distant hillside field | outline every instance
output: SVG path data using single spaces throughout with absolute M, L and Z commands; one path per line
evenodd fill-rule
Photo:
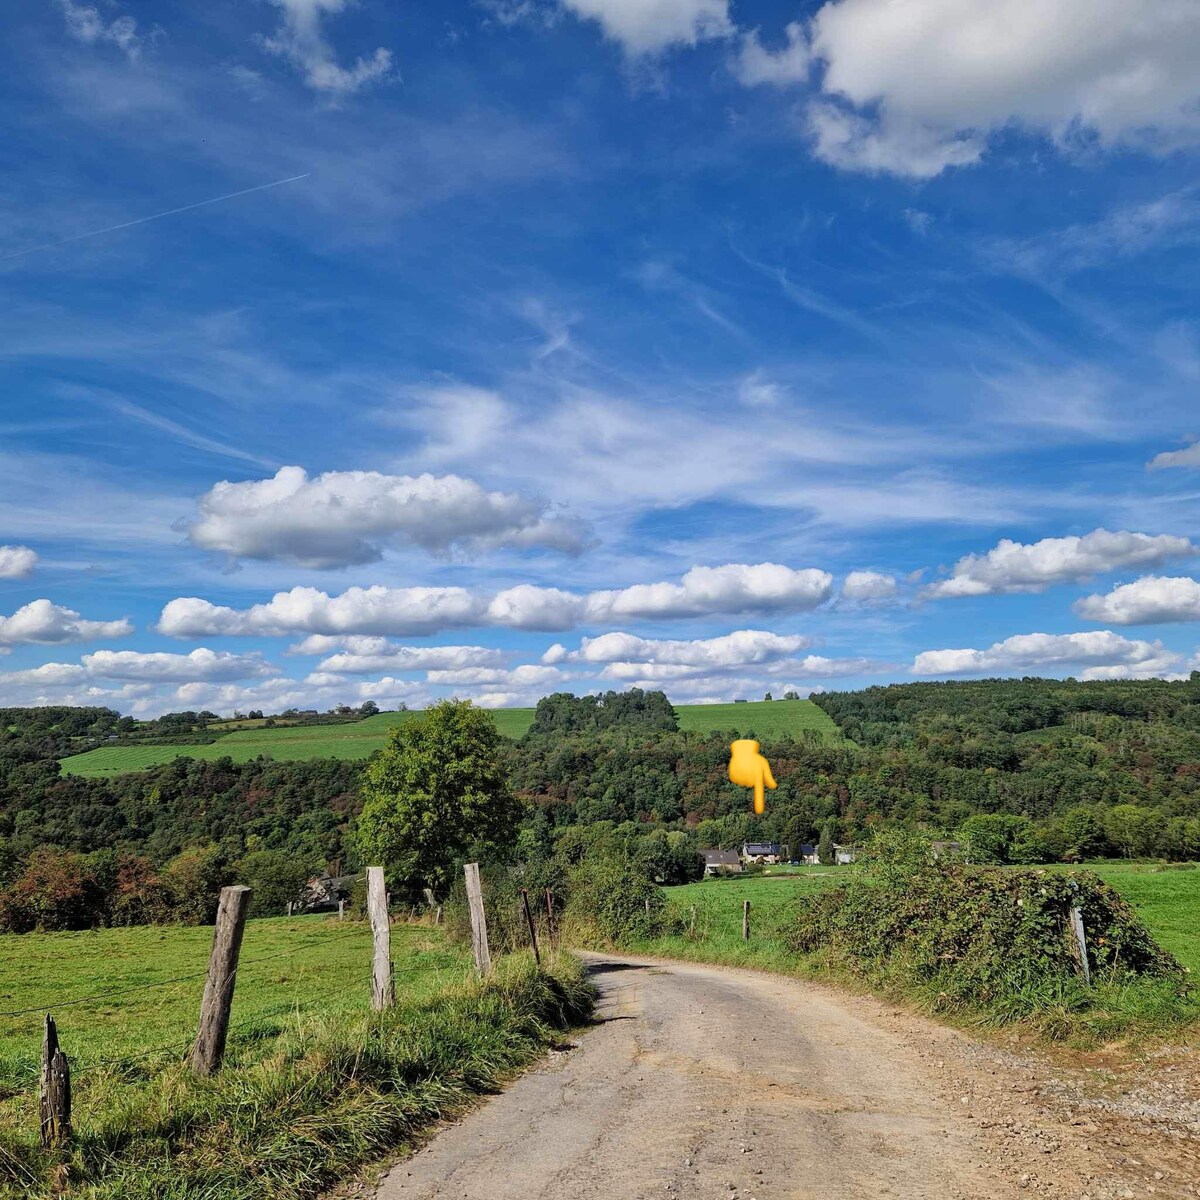
M 60 760 L 64 773 L 88 777 L 108 777 L 147 769 L 183 757 L 212 761 L 227 757 L 236 762 L 247 762 L 264 755 L 281 762 L 325 758 L 362 760 L 384 745 L 394 726 L 420 716 L 419 712 L 382 713 L 351 724 L 335 725 L 260 727 L 238 730 L 207 744 L 108 746 Z M 712 705 L 677 706 L 680 729 L 699 732 L 727 731 L 769 738 L 813 729 L 834 740 L 841 736 L 831 718 L 809 700 Z M 521 738 L 532 722 L 534 710 L 530 708 L 492 710 L 500 734 L 513 739 Z

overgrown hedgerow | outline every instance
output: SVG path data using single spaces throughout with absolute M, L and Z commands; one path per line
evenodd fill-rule
M 536 971 L 530 955 L 501 960 L 494 975 L 484 983 L 467 982 L 430 999 L 350 1022 L 305 1021 L 279 1040 L 267 1058 L 200 1081 L 179 1065 L 140 1081 L 93 1078 L 82 1096 L 76 1142 L 65 1169 L 52 1163 L 36 1146 L 36 1119 L 19 1132 L 0 1131 L 0 1200 L 35 1200 L 53 1195 L 92 1200 L 307 1200 L 357 1167 L 405 1144 L 424 1124 L 462 1109 L 474 1095 L 490 1090 L 556 1040 L 561 1031 L 581 1022 L 590 1010 L 592 993 L 577 959 L 557 955 Z

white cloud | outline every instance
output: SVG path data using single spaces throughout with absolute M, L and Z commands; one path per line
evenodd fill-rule
M 351 649 L 323 659 L 316 667 L 316 671 L 343 674 L 365 674 L 389 671 L 403 673 L 422 670 L 432 671 L 498 667 L 503 665 L 504 655 L 500 650 L 479 646 L 460 645 L 417 647 L 398 645 L 381 639 L 363 638 L 348 638 L 348 642 L 358 647 L 362 643 L 376 643 L 377 647 L 371 650 Z
M 128 620 L 104 621 L 85 620 L 76 611 L 54 604 L 46 599 L 38 599 L 20 608 L 10 616 L 0 616 L 0 645 L 36 644 L 57 644 L 129 636 L 133 631 L 133 626 Z
M 737 55 L 731 64 L 737 79 L 745 86 L 766 85 L 784 86 L 802 82 L 808 78 L 811 65 L 811 55 L 802 25 L 797 21 L 786 26 L 786 45 L 776 50 L 771 50 L 763 46 L 757 29 L 744 35 Z
M 853 601 L 872 601 L 886 599 L 894 596 L 897 590 L 897 583 L 893 575 L 867 570 L 857 570 L 847 574 L 842 587 L 842 595 L 845 599 Z
M 740 630 L 720 637 L 690 640 L 648 639 L 624 632 L 615 631 L 592 638 L 582 638 L 579 651 L 570 656 L 573 660 L 591 663 L 636 662 L 643 664 L 674 664 L 692 667 L 724 668 L 762 663 L 784 657 L 808 646 L 811 640 L 801 635 L 781 635 L 759 630 Z
M 373 472 L 329 472 L 311 479 L 301 467 L 283 467 L 270 479 L 238 483 L 219 482 L 200 500 L 200 517 L 189 529 L 189 537 L 198 546 L 240 558 L 285 561 L 312 568 L 335 568 L 378 561 L 384 543 L 393 538 L 441 554 L 453 549 L 478 550 L 504 546 L 548 548 L 569 553 L 579 553 L 587 537 L 581 523 L 547 516 L 545 503 L 510 494 L 486 491 L 475 482 L 452 475 L 391 476 Z
M 1194 554 L 1196 549 L 1185 537 L 1096 530 L 1086 535 L 1044 539 L 1028 545 L 1004 539 L 984 555 L 967 555 L 956 563 L 949 578 L 928 585 L 921 594 L 933 598 L 957 597 L 1041 591 L 1052 585 L 1083 580 L 1095 575 L 1124 568 L 1160 565 L 1167 560 Z
M 827 96 L 812 106 L 811 119 L 818 157 L 845 168 L 930 178 L 949 166 L 973 163 L 983 155 L 989 136 L 1010 126 L 1045 134 L 1061 145 L 1090 140 L 1105 146 L 1132 144 L 1155 148 L 1194 143 L 1200 135 L 1200 79 L 1194 67 L 1200 56 L 1200 6 L 1181 0 L 974 0 L 830 0 L 816 14 L 808 27 L 812 54 L 827 65 L 821 87 Z
M 176 682 L 221 682 L 276 674 L 275 670 L 258 654 L 241 655 L 198 648 L 186 654 L 126 651 L 100 651 L 83 656 L 82 663 L 88 674 L 94 677 L 159 683 Z
M 13 579 L 26 578 L 32 574 L 38 560 L 38 554 L 29 547 L 4 545 L 0 547 L 0 579 Z
M 41 690 L 77 686 L 87 679 L 87 672 L 83 667 L 77 664 L 56 663 L 52 662 L 33 668 L 0 674 L 0 687 L 4 688 L 7 696 L 12 688 L 23 692 L 27 689 Z
M 1105 595 L 1094 594 L 1079 600 L 1073 606 L 1075 613 L 1088 620 L 1124 625 L 1191 621 L 1200 620 L 1200 581 L 1190 577 L 1144 576 L 1133 582 L 1118 586 Z
M 143 40 L 137 31 L 137 23 L 133 17 L 122 14 L 107 22 L 97 7 L 72 0 L 57 0 L 58 7 L 63 13 L 69 35 L 79 41 L 88 44 L 106 42 L 116 45 L 132 62 L 140 56 Z
M 967 648 L 926 651 L 917 655 L 911 667 L 912 674 L 923 676 L 1023 672 L 1031 668 L 1085 667 L 1080 677 L 1087 679 L 1111 677 L 1114 671 L 1121 677 L 1155 677 L 1177 673 L 1182 658 L 1156 641 L 1133 640 L 1105 630 L 1058 635 L 1038 633 L 1013 636 L 984 650 Z
M 339 14 L 347 7 L 349 0 L 270 0 L 282 11 L 280 24 L 274 36 L 262 40 L 264 48 L 288 61 L 300 71 L 308 87 L 332 96 L 341 96 L 353 93 L 368 84 L 386 79 L 392 72 L 392 53 L 381 46 L 368 57 L 359 57 L 352 67 L 341 66 L 321 30 L 322 16 Z
M 1194 441 L 1185 448 L 1173 451 L 1165 451 L 1157 454 L 1147 465 L 1150 470 L 1176 468 L 1200 468 L 1200 441 Z
M 618 42 L 629 55 L 653 54 L 675 45 L 693 46 L 703 40 L 728 36 L 734 31 L 728 13 L 728 0 L 560 0 L 564 7 L 582 19 L 596 20 L 608 38 Z
M 274 635 L 305 633 L 329 636 L 433 634 L 441 630 L 474 626 L 495 626 L 535 630 L 563 630 L 581 623 L 599 623 L 615 619 L 662 619 L 755 612 L 808 611 L 828 599 L 832 589 L 832 575 L 813 568 L 797 570 L 770 563 L 691 568 L 678 583 L 656 583 L 582 594 L 524 584 L 490 595 L 459 587 L 371 588 L 352 587 L 336 597 L 309 586 L 278 593 L 268 602 L 240 611 L 195 597 L 175 598 L 164 607 L 157 626 L 159 632 L 175 637 Z
M 549 685 L 557 682 L 563 678 L 563 673 L 554 667 L 525 664 L 509 669 L 481 668 L 463 668 L 428 671 L 426 679 L 429 684 L 456 687 L 460 686 L 475 687 L 483 685 L 494 687 L 502 685 L 511 689 L 524 689 Z

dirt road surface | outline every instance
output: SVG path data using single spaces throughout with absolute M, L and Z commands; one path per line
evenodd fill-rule
M 1033 1068 L 970 1038 L 877 1001 L 757 972 L 589 955 L 601 997 L 595 1023 L 569 1052 L 559 1054 L 474 1110 L 383 1177 L 376 1200 L 817 1200 L 969 1200 L 1033 1195 L 1092 1200 L 1200 1196 L 1200 1162 L 1188 1137 L 1123 1140 L 1102 1111 L 1086 1112 L 1059 1097 L 1048 1106 Z

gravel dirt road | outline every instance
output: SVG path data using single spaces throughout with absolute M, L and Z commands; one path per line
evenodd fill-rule
M 441 1133 L 383 1177 L 376 1200 L 673 1200 L 781 1200 L 785 1198 L 947 1200 L 1037 1195 L 1097 1200 L 1200 1195 L 1195 1144 L 1188 1137 L 1134 1138 L 1135 1155 L 1115 1130 L 1130 1134 L 1128 1118 L 1118 1128 L 1103 1111 L 1084 1112 L 1059 1092 L 1051 1103 L 1043 1098 L 1050 1088 L 1030 1063 L 879 1001 L 752 971 L 589 955 L 601 997 L 594 1024 L 569 1052 L 560 1053 Z

